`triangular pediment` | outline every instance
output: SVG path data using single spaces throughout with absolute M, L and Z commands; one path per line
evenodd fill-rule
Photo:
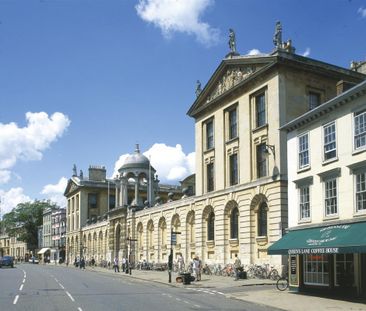
M 239 57 L 236 59 L 225 59 L 220 65 L 210 79 L 188 112 L 188 115 L 192 116 L 203 107 L 205 107 L 217 98 L 227 93 L 230 93 L 230 91 L 262 69 L 275 61 L 274 57 L 264 56 L 259 56 L 257 57 Z
M 75 191 L 79 188 L 79 186 L 76 182 L 71 179 L 70 178 L 67 184 L 66 188 L 64 192 L 64 196 L 66 196 L 66 197 L 71 193 Z

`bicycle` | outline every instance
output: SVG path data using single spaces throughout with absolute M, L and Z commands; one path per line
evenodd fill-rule
M 285 291 L 289 286 L 289 281 L 287 276 L 283 277 L 282 277 L 277 280 L 276 284 L 276 288 L 280 291 Z

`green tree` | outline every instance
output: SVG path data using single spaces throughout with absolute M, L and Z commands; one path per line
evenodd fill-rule
M 38 245 L 38 227 L 42 225 L 43 221 L 43 211 L 47 208 L 57 208 L 56 204 L 49 201 L 39 201 L 37 200 L 33 202 L 27 202 L 18 204 L 12 211 L 8 213 L 3 216 L 3 224 L 8 235 L 13 237 L 17 237 L 18 240 L 27 243 L 29 250 L 35 250 Z

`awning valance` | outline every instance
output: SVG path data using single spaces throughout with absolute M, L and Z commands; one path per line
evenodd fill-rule
M 43 255 L 41 254 L 43 254 L 47 251 L 51 249 L 49 248 L 42 248 L 37 254 Z
M 313 254 L 355 253 L 366 253 L 366 222 L 360 222 L 358 223 L 347 223 L 335 225 L 320 227 L 297 230 L 290 231 L 278 241 L 268 248 L 268 254 L 272 255 Z

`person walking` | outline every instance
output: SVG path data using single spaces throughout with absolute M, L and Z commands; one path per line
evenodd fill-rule
M 196 281 L 201 281 L 201 261 L 197 255 L 196 255 L 193 260 L 193 269 L 196 279 Z
M 125 272 L 126 268 L 126 259 L 124 256 L 122 259 L 122 271 Z
M 118 258 L 117 255 L 114 259 L 114 272 L 119 272 Z
M 184 260 L 182 255 L 180 254 L 178 257 L 177 261 L 178 263 L 178 272 L 183 272 L 184 270 Z
M 239 269 L 241 268 L 241 260 L 239 259 L 237 254 L 235 254 L 234 269 L 235 275 L 235 279 L 234 279 L 235 281 L 239 280 L 239 271 L 240 273 Z

